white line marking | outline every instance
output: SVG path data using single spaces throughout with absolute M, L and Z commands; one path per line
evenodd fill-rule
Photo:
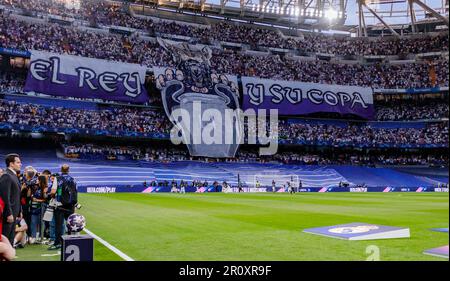
M 54 254 L 43 254 L 40 256 L 44 257 L 59 256 L 61 255 L 61 253 L 59 250 L 58 253 Z
M 84 231 L 95 239 L 106 247 L 113 252 L 119 256 L 126 261 L 134 261 L 134 259 L 133 259 L 119 250 L 115 247 L 110 244 L 109 243 L 85 228 Z

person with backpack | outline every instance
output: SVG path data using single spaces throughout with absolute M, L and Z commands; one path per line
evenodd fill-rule
M 69 165 L 65 164 L 61 168 L 61 175 L 57 179 L 58 186 L 56 193 L 56 199 L 59 203 L 54 212 L 55 220 L 55 243 L 49 247 L 49 250 L 56 250 L 61 248 L 62 236 L 64 233 L 64 221 L 67 220 L 70 215 L 74 213 L 74 209 L 78 202 L 78 195 L 76 183 L 74 179 L 69 174 Z

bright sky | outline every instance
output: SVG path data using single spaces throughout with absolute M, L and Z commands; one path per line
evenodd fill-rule
M 347 19 L 346 24 L 353 25 L 358 25 L 358 18 L 356 13 L 358 9 L 357 5 L 355 0 L 349 0 L 347 8 Z M 406 1 L 403 3 L 387 4 L 375 6 L 374 7 L 383 11 L 390 11 L 392 6 L 394 11 L 406 11 L 407 7 Z M 410 19 L 404 13 L 402 17 L 388 17 L 388 13 L 383 16 L 381 13 L 382 18 L 387 22 L 392 24 L 409 23 Z M 445 2 L 445 0 L 421 0 L 431 8 L 438 8 L 442 7 L 442 2 Z M 417 20 L 423 19 L 424 15 L 423 9 L 416 4 L 414 6 Z M 370 18 L 366 17 L 366 24 L 375 24 L 379 23 L 378 19 L 372 17 Z M 395 14 L 399 16 L 402 14 L 400 13 Z

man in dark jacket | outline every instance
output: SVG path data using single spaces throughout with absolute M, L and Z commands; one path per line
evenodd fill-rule
M 5 159 L 5 163 L 7 168 L 3 175 L 0 178 L 0 195 L 5 205 L 3 216 L 3 229 L 2 234 L 7 237 L 11 244 L 12 244 L 14 240 L 14 236 L 15 222 L 21 211 L 20 195 L 21 189 L 19 181 L 17 174 L 20 173 L 21 167 L 21 161 L 19 155 L 15 154 L 8 154 Z
M 63 233 L 64 235 L 64 221 L 68 219 L 68 217 L 74 213 L 75 207 L 77 203 L 77 189 L 75 179 L 69 175 L 69 165 L 65 164 L 61 166 L 61 176 L 57 178 L 58 185 L 56 193 L 56 201 L 59 203 L 58 206 L 54 212 L 55 220 L 55 243 L 49 247 L 49 250 L 56 250 L 61 248 L 62 238 Z

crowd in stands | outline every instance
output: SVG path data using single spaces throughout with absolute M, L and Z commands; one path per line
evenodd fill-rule
M 339 164 L 362 165 L 426 165 L 443 166 L 448 165 L 448 155 L 421 155 L 417 154 L 397 155 L 388 155 L 384 154 L 378 155 L 366 155 L 348 154 L 342 153 L 338 155 L 329 155 L 325 153 L 316 154 L 312 153 L 298 153 L 293 151 L 285 152 L 281 152 L 271 156 L 260 156 L 258 153 L 240 149 L 235 157 L 222 159 L 215 158 L 195 157 L 190 156 L 187 150 L 182 148 L 156 148 L 151 145 L 147 147 L 142 147 L 114 145 L 104 145 L 74 143 L 70 144 L 63 144 L 62 146 L 65 157 L 70 158 L 95 160 L 138 160 L 156 162 L 169 162 L 191 160 L 208 161 L 237 162 L 242 163 L 255 162 L 272 163 L 274 162 L 286 164 L 313 165 L 328 165 Z
M 422 120 L 426 119 L 431 120 L 435 120 L 445 118 L 449 118 L 449 107 L 447 101 L 443 101 L 429 102 L 421 101 L 416 103 L 410 102 L 403 103 L 393 102 L 389 104 L 384 104 L 377 106 L 376 113 L 376 120 L 383 121 L 394 121 L 401 120 L 399 121 L 412 120 Z
M 0 122 L 31 126 L 45 126 L 53 128 L 69 128 L 103 130 L 114 132 L 159 133 L 169 133 L 172 126 L 163 112 L 147 109 L 137 108 L 115 107 L 102 110 L 86 110 L 52 107 L 46 107 L 38 105 L 18 103 L 14 101 L 0 100 Z M 376 128 L 369 124 L 349 124 L 345 126 L 339 126 L 328 124 L 312 124 L 306 123 L 290 124 L 285 120 L 279 120 L 279 136 L 283 143 L 336 146 L 359 146 L 368 147 L 418 145 L 448 145 L 448 122 L 428 123 L 422 128 Z
M 60 0 L 0 0 L 0 4 L 12 7 L 35 11 L 40 13 L 67 16 L 89 21 L 95 24 L 119 26 L 143 30 L 153 35 L 164 34 L 180 35 L 199 39 L 203 42 L 222 41 L 247 44 L 253 48 L 264 47 L 282 48 L 298 50 L 302 53 L 323 53 L 345 55 L 386 55 L 413 54 L 437 51 L 448 51 L 448 35 L 412 38 L 368 40 L 361 38 L 335 37 L 312 33 L 305 33 L 298 37 L 291 37 L 283 36 L 280 31 L 254 26 L 222 22 L 203 27 L 166 21 L 160 22 L 155 21 L 150 18 L 136 17 L 127 6 L 105 1 L 80 1 L 81 5 L 77 7 L 70 7 Z
M 20 9 L 27 11 L 33 11 L 38 13 L 47 14 L 58 15 L 62 16 L 69 15 L 69 13 L 76 13 L 76 9 L 69 9 L 64 5 L 64 1 L 60 0 L 0 0 L 0 5 L 2 5 L 13 8 Z
M 11 93 L 18 93 L 23 91 L 23 87 L 25 82 L 24 76 L 19 75 L 15 75 L 15 74 L 11 72 L 7 72 L 3 71 L 0 68 L 0 94 Z
M 334 158 L 329 157 L 325 157 L 321 155 L 303 155 L 290 152 L 291 153 L 282 153 L 276 156 L 282 162 L 288 164 L 292 163 L 299 164 L 328 165 L 335 164 L 368 165 L 372 165 L 376 164 L 381 165 L 425 165 L 444 166 L 448 165 L 448 155 L 442 155 L 438 156 L 430 155 L 402 155 L 398 156 L 392 155 L 364 155 L 342 154 Z
M 105 160 L 105 159 L 112 160 L 137 160 L 154 161 L 165 162 L 189 160 L 190 159 L 186 151 L 181 149 L 153 148 L 140 148 L 129 146 L 103 146 L 91 144 L 62 144 L 64 155 L 68 158 L 92 159 Z
M 146 109 L 138 110 L 124 107 L 110 108 L 106 110 L 98 110 L 100 111 L 88 110 L 72 109 L 56 107 L 45 107 L 37 105 L 27 104 L 21 104 L 14 102 L 0 100 L 0 122 L 31 126 L 46 126 L 54 128 L 71 128 L 95 130 L 107 130 L 113 132 L 127 132 L 152 133 L 167 132 L 170 128 L 169 122 L 166 121 L 166 117 L 159 112 Z
M 211 68 L 219 73 L 235 74 L 265 78 L 332 84 L 367 86 L 378 88 L 418 88 L 438 86 L 448 86 L 448 60 L 443 58 L 437 59 L 432 62 L 421 62 L 402 64 L 387 64 L 383 63 L 369 64 L 349 64 L 335 63 L 321 60 L 311 61 L 294 60 L 288 57 L 274 54 L 263 56 L 244 54 L 235 50 L 223 50 L 214 48 L 211 60 Z M 172 56 L 158 44 L 143 39 L 136 35 L 129 36 L 100 33 L 80 30 L 75 27 L 71 27 L 55 24 L 29 23 L 18 20 L 7 15 L 0 15 L 0 46 L 24 50 L 39 50 L 134 63 L 149 66 L 175 66 Z M 436 79 L 432 78 L 431 72 L 435 73 Z
M 448 146 L 448 123 L 434 123 L 428 124 L 423 128 L 373 128 L 370 124 L 364 125 L 358 125 L 338 126 L 326 124 L 287 124 L 281 120 L 281 126 L 279 126 L 279 133 L 280 137 L 286 143 L 314 145 L 346 146 L 367 147 L 383 147 L 387 146 L 402 147 L 413 145 L 425 146 L 430 145 L 441 145 Z

